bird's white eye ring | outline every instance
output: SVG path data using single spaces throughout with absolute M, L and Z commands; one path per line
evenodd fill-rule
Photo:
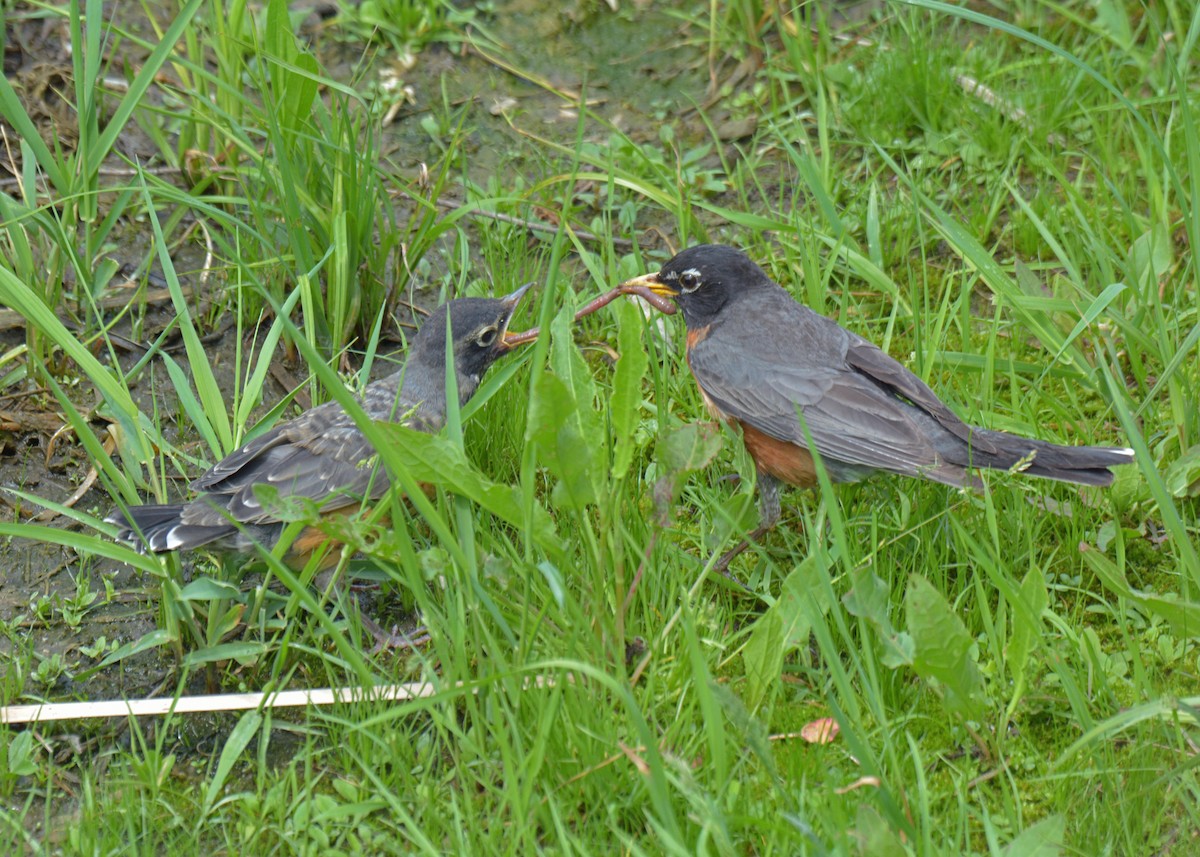
M 476 343 L 481 347 L 485 348 L 489 347 L 495 342 L 498 331 L 498 326 L 491 325 L 482 329 L 477 335 L 475 339 Z
M 701 284 L 701 280 L 700 273 L 694 269 L 689 269 L 679 274 L 679 282 L 681 291 L 685 293 L 690 293 L 696 291 Z

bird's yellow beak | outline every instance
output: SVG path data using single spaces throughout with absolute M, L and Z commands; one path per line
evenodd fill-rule
M 667 297 L 677 297 L 680 292 L 663 282 L 659 275 L 659 271 L 632 279 L 622 283 L 621 288 L 643 288 L 647 289 L 655 294 Z

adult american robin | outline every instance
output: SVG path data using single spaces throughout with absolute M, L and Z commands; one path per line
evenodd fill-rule
M 390 484 L 384 469 L 370 466 L 375 450 L 340 403 L 331 401 L 273 427 L 215 464 L 189 486 L 199 495 L 185 503 L 134 506 L 115 513 L 107 520 L 123 527 L 116 536 L 154 553 L 205 548 L 223 552 L 249 552 L 256 543 L 270 548 L 278 540 L 285 526 L 256 496 L 255 486 L 273 486 L 281 499 L 305 498 L 319 504 L 322 514 L 345 513 L 359 506 L 364 498 L 379 498 Z M 358 401 L 371 419 L 398 422 L 432 434 L 443 427 L 446 417 L 446 329 L 449 314 L 453 359 L 460 407 L 472 397 L 488 367 L 512 347 L 507 340 L 509 322 L 529 284 L 500 299 L 454 299 L 434 311 L 411 340 L 404 368 L 367 386 Z M 308 527 L 290 544 L 288 560 L 299 565 L 328 539 L 318 528 Z
M 1069 447 L 965 424 L 923 381 L 875 345 L 798 302 L 745 254 L 729 246 L 701 245 L 681 251 L 658 271 L 626 282 L 622 288 L 644 287 L 675 300 L 687 327 L 687 359 L 704 400 L 715 417 L 741 428 L 743 441 L 756 466 L 760 496 L 760 526 L 748 539 L 757 539 L 779 520 L 779 482 L 812 488 L 818 481 L 808 437 L 832 482 L 854 482 L 880 470 L 961 487 L 980 484 L 967 468 L 1014 469 L 1036 476 L 1085 485 L 1105 486 L 1114 480 L 1109 467 L 1132 462 L 1132 449 L 1088 446 Z M 747 545 L 745 541 L 718 561 L 721 569 Z

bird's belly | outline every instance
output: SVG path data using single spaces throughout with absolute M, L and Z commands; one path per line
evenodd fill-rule
M 803 487 L 812 487 L 818 482 L 813 459 L 807 450 L 793 443 L 774 438 L 743 422 L 738 421 L 741 426 L 745 445 L 760 471 L 787 483 Z

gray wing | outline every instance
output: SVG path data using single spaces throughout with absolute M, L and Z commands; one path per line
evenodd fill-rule
M 364 496 L 380 496 L 390 483 L 385 472 L 376 465 L 376 451 L 348 414 L 337 402 L 329 402 L 278 426 L 225 457 L 190 486 L 206 495 L 188 506 L 187 524 L 209 525 L 211 517 L 226 522 L 230 519 L 244 523 L 268 523 L 274 520 L 255 495 L 255 485 L 274 486 L 281 499 L 300 497 L 319 502 L 326 511 L 356 504 Z M 420 414 L 397 400 L 396 388 L 385 380 L 370 386 L 361 402 L 372 419 L 404 419 L 417 427 L 429 430 Z
M 963 421 L 917 376 L 881 349 L 863 338 L 846 331 L 849 341 L 846 356 L 847 365 L 866 376 L 893 395 L 906 400 L 933 419 L 936 423 L 958 438 L 967 443 L 978 453 L 996 453 L 997 449 L 984 435 Z
M 898 394 L 914 402 L 930 396 L 953 420 L 958 420 L 916 377 L 874 346 L 788 298 L 758 307 L 753 314 L 739 308 L 729 312 L 690 352 L 691 369 L 704 392 L 724 412 L 777 439 L 809 447 L 797 411 L 801 414 L 816 448 L 827 460 L 853 467 L 884 470 L 962 484 L 960 468 L 943 470 L 929 430 L 941 432 L 938 420 L 898 398 Z

